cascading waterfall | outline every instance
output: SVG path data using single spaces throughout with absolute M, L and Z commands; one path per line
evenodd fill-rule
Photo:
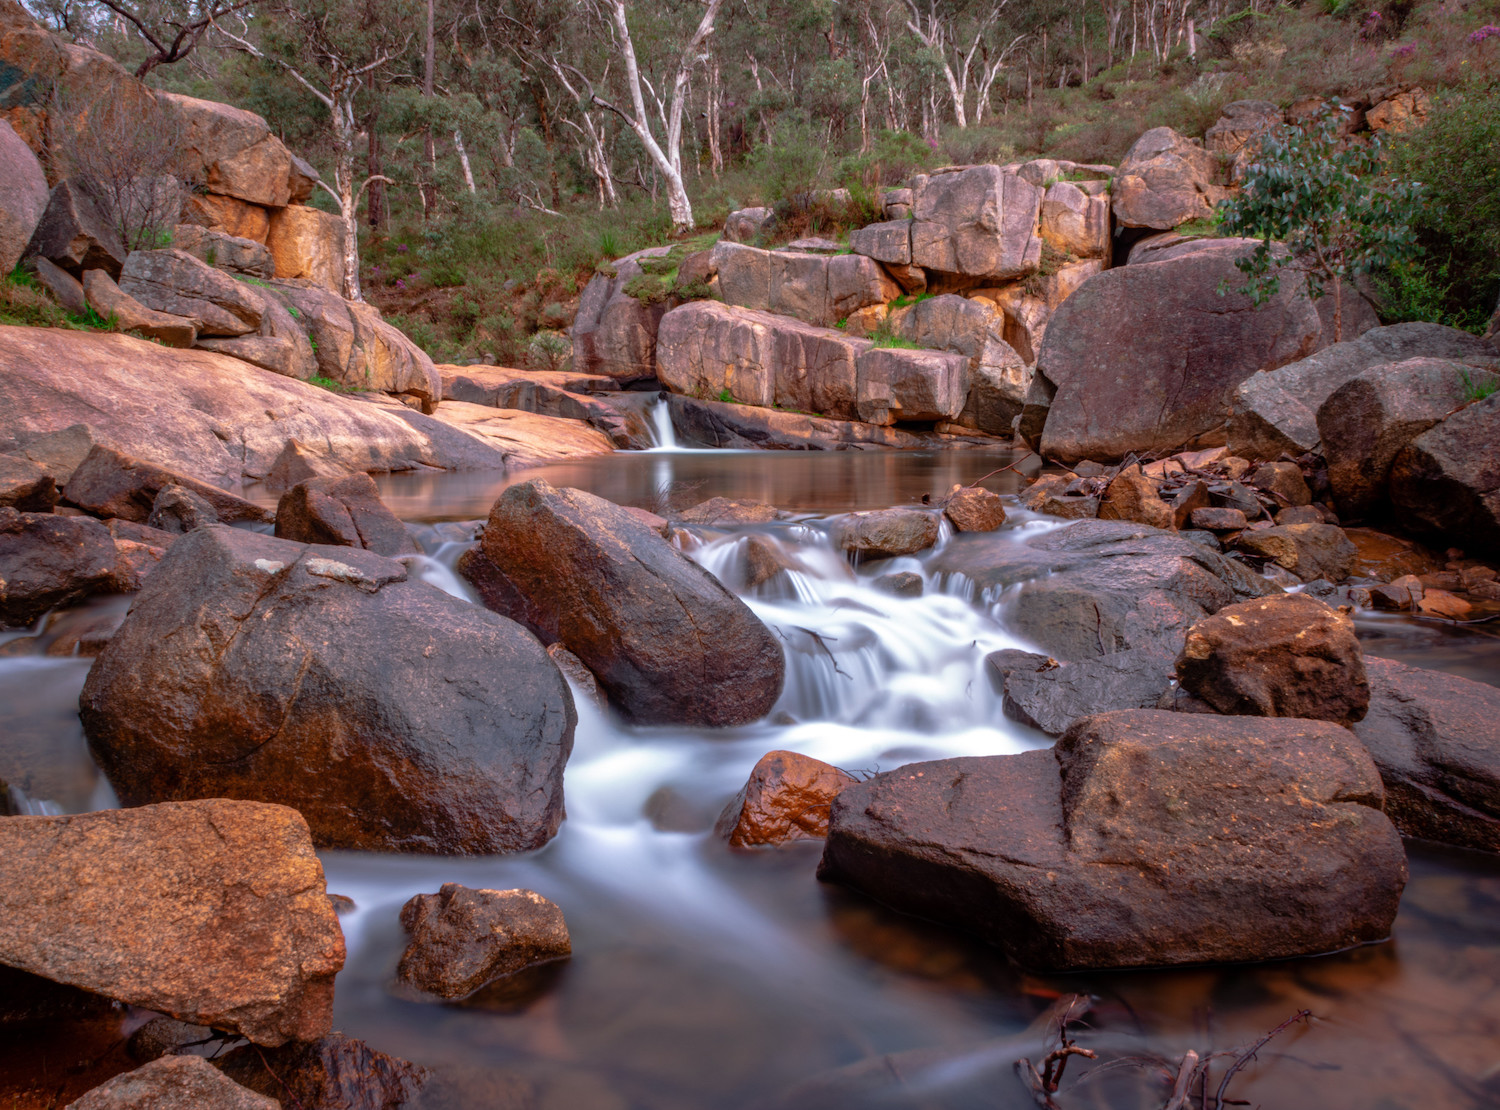
M 648 424 L 652 437 L 652 447 L 648 450 L 658 452 L 674 452 L 688 449 L 678 445 L 674 426 L 671 419 L 670 405 L 667 399 L 667 394 L 658 394 L 657 399 L 648 410 Z

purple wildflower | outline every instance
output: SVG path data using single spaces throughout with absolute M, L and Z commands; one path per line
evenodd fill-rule
M 1500 36 L 1500 26 L 1490 24 L 1482 27 L 1473 32 L 1468 36 L 1468 40 L 1471 45 L 1478 45 L 1490 37 Z
M 398 244 L 397 249 L 398 253 L 406 253 L 408 250 L 408 246 L 405 244 Z
M 405 290 L 406 286 L 405 282 L 401 279 L 397 279 L 395 283 L 396 288 L 401 290 Z
M 1407 59 L 1411 57 L 1415 54 L 1417 49 L 1415 44 L 1404 44 L 1393 49 L 1391 53 L 1392 57 L 1398 59 Z

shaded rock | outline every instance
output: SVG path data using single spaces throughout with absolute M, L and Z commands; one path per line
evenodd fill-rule
M 311 453 L 299 440 L 289 439 L 271 464 L 264 478 L 265 486 L 272 492 L 283 492 L 298 484 L 311 478 L 339 478 L 348 476 L 349 470 L 321 456 Z
M 1353 727 L 1355 735 L 1371 753 L 1386 785 L 1386 813 L 1405 835 L 1493 852 L 1500 851 L 1500 691 L 1490 685 L 1373 657 L 1365 657 L 1371 695 L 1368 714 Z
M 268 236 L 270 213 L 266 208 L 223 195 L 190 193 L 184 200 L 180 218 L 184 224 L 195 224 L 233 236 L 264 244 Z
M 1391 466 L 1390 497 L 1398 521 L 1408 531 L 1443 544 L 1459 545 L 1473 554 L 1500 552 L 1500 394 L 1494 394 L 1464 407 L 1410 442 L 1397 455 Z
M 411 393 L 433 404 L 442 397 L 441 378 L 429 356 L 402 333 L 383 320 L 374 305 L 349 301 L 316 285 L 278 281 L 262 292 L 275 296 L 297 314 L 297 323 L 305 330 L 315 349 L 318 374 L 353 388 L 396 393 Z
M 1306 356 L 1320 339 L 1319 318 L 1301 282 L 1283 281 L 1281 292 L 1257 309 L 1243 293 L 1218 294 L 1221 281 L 1236 289 L 1244 277 L 1233 263 L 1251 248 L 1251 241 L 1230 239 L 1157 252 L 1158 261 L 1129 265 L 1096 275 L 1065 301 L 1051 319 L 1038 360 L 1038 372 L 1056 387 L 1041 438 L 1042 454 L 1066 463 L 1081 459 L 1114 460 L 1133 452 L 1168 452 L 1221 428 L 1230 413 L 1230 397 L 1245 378 Z
M 1074 475 L 1045 475 L 1028 487 L 1021 495 L 1021 504 L 1031 511 L 1067 519 L 1092 519 L 1099 515 L 1099 498 L 1083 491 L 1075 489 L 1076 479 Z
M 761 524 L 785 518 L 788 514 L 770 505 L 747 499 L 736 499 L 715 497 L 674 514 L 674 519 L 681 523 L 701 525 L 728 524 Z
M 401 925 L 411 937 L 397 967 L 397 980 L 421 991 L 449 1000 L 466 997 L 495 979 L 539 963 L 565 958 L 571 954 L 571 942 L 561 909 L 534 891 L 473 889 L 454 883 L 445 883 L 438 894 L 418 894 L 406 902 L 401 911 Z
M 95 1088 L 68 1105 L 67 1110 L 227 1110 L 279 1110 L 281 1104 L 272 1098 L 258 1094 L 236 1084 L 201 1056 L 183 1056 L 164 1056 Z
M 917 448 L 943 446 L 943 438 L 863 422 L 827 419 L 800 412 L 787 412 L 775 409 L 697 399 L 673 394 L 668 396 L 673 425 L 680 441 L 728 449 L 813 450 L 839 450 L 873 448 Z
M 1090 714 L 1109 710 L 1155 708 L 1170 684 L 1173 666 L 1171 657 L 1154 650 L 1128 650 L 1081 661 L 1041 667 L 1005 666 L 1003 710 L 1005 716 L 1052 736 L 1061 736 L 1075 720 Z
M 171 240 L 174 248 L 192 255 L 206 264 L 233 274 L 240 274 L 263 279 L 276 276 L 271 256 L 264 243 L 255 239 L 236 236 L 227 232 L 194 224 L 180 224 L 174 227 Z
M 132 251 L 120 273 L 120 288 L 148 308 L 192 320 L 199 335 L 232 337 L 254 332 L 259 328 L 264 309 L 263 299 L 254 288 L 238 281 L 186 252 L 170 249 Z
M 1351 574 L 1355 566 L 1356 550 L 1340 528 L 1325 524 L 1297 524 L 1250 530 L 1240 533 L 1232 543 L 1236 549 L 1266 559 L 1295 574 L 1305 582 L 1324 577 L 1333 582 L 1341 581 Z
M 276 279 L 305 279 L 335 294 L 342 294 L 344 270 L 344 229 L 341 217 L 304 205 L 292 205 L 274 211 L 271 215 L 266 243 Z
M 1004 591 L 1004 620 L 1008 630 L 1060 660 L 1083 660 L 1137 648 L 1174 656 L 1179 652 L 1187 629 L 1203 617 L 1236 601 L 1280 592 L 1279 588 L 1220 554 L 1180 536 L 1128 522 L 1090 520 L 1026 538 L 996 537 L 982 545 L 952 545 L 939 552 L 929 564 L 929 573 L 964 576 L 980 596 L 998 600 Z
M 590 702 L 600 709 L 607 708 L 608 700 L 600 688 L 594 675 L 578 657 L 564 648 L 559 642 L 546 646 L 547 653 L 570 684 Z
M 861 229 L 852 229 L 849 233 L 849 246 L 851 251 L 885 263 L 907 266 L 911 264 L 911 221 L 907 219 L 895 219 L 888 221 L 869 225 Z
M 1402 448 L 1462 406 L 1476 387 L 1483 387 L 1500 380 L 1495 371 L 1482 366 L 1435 358 L 1416 358 L 1370 366 L 1333 391 L 1318 409 L 1318 426 L 1334 498 L 1340 512 L 1353 520 L 1373 515 L 1383 506 L 1393 461 Z
M 590 279 L 581 296 L 572 329 L 573 347 L 573 369 L 578 372 L 604 375 L 623 383 L 648 380 L 656 376 L 656 343 L 659 324 L 672 304 L 671 300 L 660 302 L 641 301 L 625 292 L 625 287 L 643 276 L 642 261 L 664 257 L 670 248 L 659 247 L 642 250 L 613 263 L 613 273 L 600 272 Z
M 1183 689 L 1225 714 L 1318 719 L 1348 725 L 1363 718 L 1371 698 L 1363 660 L 1351 617 L 1311 597 L 1299 594 L 1264 598 L 1228 606 L 1191 627 L 1175 667 Z
M 1136 522 L 1156 528 L 1170 530 L 1175 526 L 1173 509 L 1159 496 L 1155 483 L 1145 476 L 1139 464 L 1133 464 L 1121 471 L 1106 488 L 1099 503 L 1098 519 L 1116 519 Z
M 991 532 L 999 528 L 1007 520 L 1002 500 L 997 493 L 977 487 L 964 486 L 955 488 L 943 502 L 943 513 L 958 532 Z
M 0 628 L 29 626 L 50 609 L 76 603 L 91 594 L 111 590 L 116 559 L 115 545 L 104 526 L 93 519 L 60 516 L 51 512 L 29 513 L 0 506 Z
M 23 257 L 39 256 L 48 260 L 76 277 L 91 269 L 103 269 L 113 278 L 119 278 L 128 252 L 99 204 L 74 181 L 65 179 L 52 188 L 46 207 L 23 252 Z
M 1126 227 L 1172 229 L 1188 221 L 1209 217 L 1213 206 L 1208 196 L 1216 171 L 1214 156 L 1199 145 L 1167 127 L 1156 127 L 1141 135 L 1119 163 L 1112 193 L 1112 208 L 1115 221 Z
M 35 154 L 6 121 L 0 120 L 0 181 L 5 181 L 6 187 L 0 198 L 0 273 L 10 273 L 20 260 L 49 202 L 49 192 L 45 175 Z
M 1191 514 L 1191 524 L 1195 528 L 1216 532 L 1239 532 L 1247 527 L 1248 521 L 1244 512 L 1239 509 L 1219 507 L 1204 507 L 1193 510 Z
M 963 409 L 969 393 L 968 359 L 950 352 L 876 347 L 863 352 L 856 359 L 857 381 L 857 414 L 860 420 L 876 424 L 891 424 L 899 421 L 928 422 L 957 418 Z
M 767 713 L 781 693 L 785 665 L 778 641 L 742 602 L 633 515 L 605 500 L 577 490 L 555 489 L 544 481 L 534 480 L 509 487 L 492 508 L 481 542 L 482 552 L 526 605 L 522 617 L 546 643 L 560 641 L 596 675 L 614 707 L 629 718 L 643 722 L 696 724 L 718 727 L 749 722 Z
M 197 337 L 197 325 L 193 319 L 151 309 L 123 291 L 103 269 L 91 269 L 84 272 L 82 285 L 89 305 L 102 319 L 111 320 L 119 327 L 159 341 L 168 347 L 181 348 L 193 347 Z
M 775 222 L 774 211 L 768 207 L 752 207 L 731 212 L 726 218 L 722 237 L 730 242 L 743 243 L 752 242 L 764 232 L 768 232 Z
M 60 498 L 53 476 L 45 467 L 24 457 L 6 454 L 0 456 L 0 508 L 11 508 L 24 513 L 50 513 Z
M 913 764 L 848 787 L 836 798 L 819 876 L 854 886 L 896 908 L 964 928 L 1000 946 L 1022 966 L 1053 970 L 1259 960 L 1331 951 L 1387 937 L 1407 875 L 1400 837 L 1381 811 L 1383 790 L 1371 757 L 1347 730 L 1326 722 L 1213 717 L 1143 710 L 1122 710 L 1083 718 L 1051 750 Z
M 852 775 L 821 761 L 792 751 L 772 751 L 759 758 L 744 787 L 724 808 L 715 826 L 715 835 L 727 840 L 731 847 L 744 849 L 826 837 L 830 804 L 842 789 L 856 781 Z
M 1180 530 L 1190 526 L 1193 514 L 1199 509 L 1211 507 L 1211 502 L 1207 484 L 1201 480 L 1194 480 L 1179 488 L 1170 502 L 1173 516 L 1173 526 Z
M 1342 385 L 1373 367 L 1415 358 L 1446 358 L 1469 361 L 1492 355 L 1478 338 L 1460 330 L 1429 323 L 1412 322 L 1371 329 L 1356 338 L 1325 347 L 1276 369 L 1249 377 L 1237 386 L 1231 397 L 1227 440 L 1234 452 L 1246 458 L 1275 459 L 1284 453 L 1297 456 L 1317 449 L 1322 434 L 1316 417 L 1320 408 Z M 1321 306 L 1329 299 L 1325 297 L 1314 303 Z
M 1056 181 L 1047 187 L 1040 209 L 1040 234 L 1045 243 L 1061 254 L 1081 258 L 1107 258 L 1110 251 L 1110 197 L 1106 195 L 1090 196 L 1073 182 Z
M 1241 100 L 1226 105 L 1219 120 L 1205 132 L 1204 145 L 1208 152 L 1229 163 L 1231 181 L 1237 184 L 1244 180 L 1246 171 L 1260 150 L 1262 138 L 1276 130 L 1283 122 L 1283 115 L 1278 105 L 1269 101 Z
M 925 299 L 892 315 L 892 328 L 896 335 L 927 348 L 963 354 L 968 360 L 968 395 L 956 422 L 992 435 L 1009 435 L 1012 420 L 1020 410 L 1031 378 L 1025 363 L 1005 339 L 1005 316 L 999 309 L 978 301 L 950 294 Z
M 420 554 L 421 549 L 402 523 L 381 500 L 374 482 L 366 473 L 341 477 L 313 478 L 302 481 L 280 497 L 275 518 L 276 537 L 304 543 L 363 548 L 385 556 Z
M 101 517 L 117 517 L 142 523 L 148 522 L 157 497 L 164 488 L 175 485 L 204 499 L 225 523 L 269 521 L 271 514 L 261 507 L 217 487 L 122 454 L 105 446 L 95 446 L 75 470 L 64 490 L 64 496 L 68 502 Z
M 76 278 L 47 259 L 38 255 L 29 260 L 37 279 L 67 312 L 76 316 L 84 316 L 88 310 L 88 300 L 82 284 Z
M 835 256 L 791 251 L 769 251 L 723 240 L 713 248 L 711 265 L 716 269 L 724 301 L 729 305 L 791 317 L 818 327 L 829 327 L 860 308 L 890 302 L 901 290 L 872 258 L 857 254 Z
M 548 842 L 562 818 L 562 769 L 571 748 L 575 715 L 566 684 L 539 644 L 518 626 L 420 581 L 409 580 L 404 565 L 361 550 L 304 545 L 212 525 L 176 540 L 88 677 L 79 704 L 92 752 L 126 804 L 169 798 L 214 797 L 273 798 L 299 807 L 320 846 L 461 854 L 524 851 Z
M 1315 301 L 1323 327 L 1322 344 L 1326 346 L 1355 339 L 1367 332 L 1381 326 L 1379 316 L 1374 306 L 1352 285 L 1343 288 L 1338 302 L 1330 291 Z
M 911 227 L 912 263 L 929 270 L 976 279 L 1011 279 L 1035 272 L 1040 264 L 1042 242 L 1036 231 L 1044 192 L 1041 188 L 996 166 L 983 165 L 931 176 L 916 190 Z
M 150 513 L 145 523 L 149 528 L 175 534 L 182 534 L 206 525 L 219 523 L 219 516 L 214 506 L 197 493 L 181 485 L 170 484 L 162 487 L 153 501 Z
M 142 1063 L 176 1055 L 177 1051 L 193 1042 L 202 1042 L 211 1038 L 212 1030 L 205 1026 L 183 1022 L 167 1017 L 156 1017 L 147 1022 L 130 1035 L 126 1049 L 131 1058 Z
M 331 1023 L 334 976 L 344 962 L 344 940 L 326 896 L 323 873 L 301 815 L 287 807 L 217 799 L 59 817 L 22 817 L 0 822 L 7 881 L 0 886 L 0 962 L 184 1020 L 237 1032 L 265 1046 L 319 1037 Z
M 244 1087 L 280 1101 L 290 1110 L 300 1105 L 304 1110 L 394 1110 L 415 1104 L 432 1079 L 432 1073 L 426 1068 L 370 1048 L 366 1043 L 336 1032 L 313 1041 L 288 1044 L 271 1051 L 245 1047 L 225 1054 L 216 1064 L 224 1074 Z
M 857 557 L 882 558 L 909 555 L 933 546 L 936 542 L 939 530 L 939 518 L 937 514 L 919 509 L 897 508 L 852 514 L 844 518 L 837 531 L 837 543 L 842 550 Z
M 116 538 L 115 542 L 115 563 L 111 578 L 110 589 L 119 592 L 134 592 L 140 589 L 145 579 L 159 564 L 165 553 L 165 548 L 134 541 Z
M 1029 282 L 995 290 L 987 290 L 973 294 L 971 299 L 976 299 L 982 295 L 993 302 L 1002 312 L 1005 320 L 1004 340 L 1027 366 L 1035 365 L 1044 342 L 1045 334 L 1052 312 L 1046 300 L 1030 291 L 1035 286 Z
M 1293 462 L 1274 462 L 1263 464 L 1250 474 L 1247 480 L 1251 486 L 1269 495 L 1281 506 L 1307 506 L 1311 504 L 1312 496 L 1300 467 Z
M 196 344 L 199 348 L 239 359 L 258 367 L 288 377 L 305 380 L 313 375 L 314 367 L 303 364 L 297 344 L 291 339 L 263 336 L 244 336 L 236 338 L 200 339 Z

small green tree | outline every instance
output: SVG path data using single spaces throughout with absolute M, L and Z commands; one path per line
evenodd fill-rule
M 1398 180 L 1386 173 L 1379 135 L 1364 143 L 1341 139 L 1339 110 L 1336 106 L 1306 126 L 1289 126 L 1265 138 L 1258 159 L 1249 167 L 1241 196 L 1223 203 L 1221 229 L 1227 234 L 1260 239 L 1255 250 L 1235 263 L 1250 279 L 1241 289 L 1257 305 L 1278 292 L 1281 273 L 1288 269 L 1304 273 L 1309 294 L 1316 300 L 1331 289 L 1335 299 L 1335 340 L 1342 340 L 1342 289 L 1345 281 L 1410 260 L 1418 250 L 1412 224 L 1425 190 L 1422 184 Z

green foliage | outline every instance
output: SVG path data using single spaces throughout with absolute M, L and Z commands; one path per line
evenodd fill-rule
M 350 394 L 361 392 L 361 390 L 329 378 L 321 376 L 313 376 L 307 383 L 334 393 Z
M 1235 262 L 1249 280 L 1240 288 L 1257 306 L 1278 292 L 1281 273 L 1288 269 L 1305 273 L 1309 294 L 1316 298 L 1360 276 L 1412 259 L 1418 247 L 1411 225 L 1424 192 L 1423 186 L 1386 175 L 1378 135 L 1368 145 L 1340 143 L 1337 109 L 1307 125 L 1289 127 L 1264 139 L 1261 154 L 1248 170 L 1243 193 L 1221 207 L 1221 226 L 1224 233 L 1260 239 L 1253 253 Z
M 878 348 L 921 349 L 921 345 L 911 340 L 884 330 L 877 330 L 871 337 L 873 347 Z
M 552 330 L 542 330 L 533 335 L 527 347 L 528 363 L 535 369 L 551 371 L 561 370 L 571 359 L 572 345 L 568 338 L 558 331 Z
M 1462 383 L 1462 395 L 1465 402 L 1473 402 L 1483 400 L 1495 394 L 1500 387 L 1500 380 L 1493 378 L 1478 382 L 1474 381 L 1466 369 L 1461 369 L 1459 373 Z
M 736 403 L 734 398 L 728 388 L 723 388 L 718 395 L 717 400 L 722 403 Z
M 66 312 L 39 284 L 31 273 L 18 266 L 0 282 L 0 324 L 16 326 L 53 327 L 77 330 L 110 331 L 118 330 L 113 316 L 107 321 L 90 307 L 81 315 Z
M 893 299 L 889 304 L 890 309 L 897 309 L 910 306 L 931 298 L 933 294 L 925 291 L 914 294 L 902 294 Z
M 1458 292 L 1449 276 L 1449 260 L 1429 257 L 1425 253 L 1417 258 L 1396 262 L 1373 276 L 1380 295 L 1379 310 L 1382 320 L 1387 323 L 1421 321 L 1437 323 L 1483 335 L 1490 319 L 1486 302 L 1476 302 Z

